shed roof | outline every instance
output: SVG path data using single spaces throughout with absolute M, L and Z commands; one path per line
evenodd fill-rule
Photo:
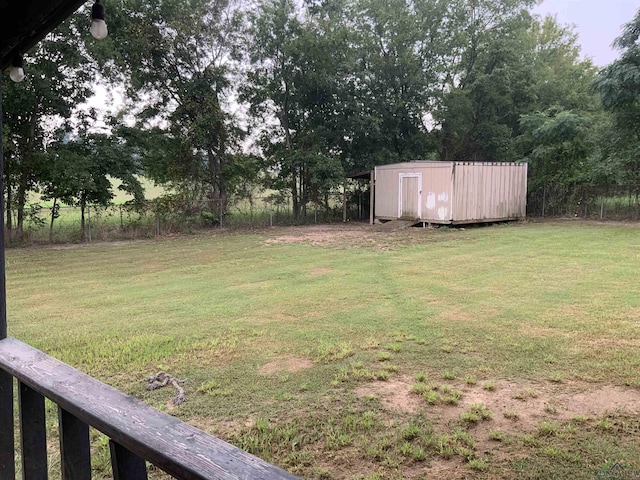
M 82 5 L 87 0 L 0 0 L 0 70 L 8 67 L 16 56 L 21 55 L 32 47 Z
M 356 179 L 369 179 L 371 174 L 371 170 L 366 170 L 360 172 L 345 174 L 345 178 Z

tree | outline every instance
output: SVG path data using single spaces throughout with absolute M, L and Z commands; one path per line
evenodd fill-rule
M 604 109 L 610 113 L 612 118 L 612 127 L 607 133 L 606 137 L 610 142 L 610 148 L 604 161 L 614 166 L 618 173 L 618 180 L 622 183 L 633 185 L 636 193 L 636 198 L 640 192 L 640 9 L 634 18 L 624 26 L 621 36 L 617 38 L 614 44 L 621 52 L 620 58 L 616 60 L 602 70 L 597 79 L 595 86 L 601 97 Z
M 530 50 L 529 61 L 532 67 L 531 100 L 529 111 L 520 115 L 517 141 L 516 145 L 522 158 L 529 163 L 529 191 L 535 193 L 551 186 L 564 193 L 566 201 L 576 193 L 580 186 L 596 182 L 595 159 L 600 148 L 594 130 L 599 130 L 602 120 L 600 104 L 591 87 L 597 72 L 590 60 L 581 60 L 576 34 L 571 28 L 559 25 L 553 16 L 534 21 L 527 35 Z
M 247 34 L 247 60 L 251 66 L 246 87 L 242 89 L 242 99 L 250 104 L 250 114 L 265 120 L 276 119 L 277 123 L 262 128 L 261 143 L 262 151 L 266 158 L 265 166 L 271 177 L 270 187 L 280 190 L 286 189 L 291 193 L 294 215 L 297 219 L 304 211 L 309 200 L 317 201 L 338 184 L 343 174 L 339 156 L 339 142 L 336 136 L 343 135 L 336 128 L 336 113 L 342 60 L 347 51 L 341 26 L 330 21 L 334 13 L 320 7 L 304 14 L 298 11 L 296 5 L 288 0 L 271 0 L 260 5 L 250 16 L 250 24 Z
M 63 23 L 26 55 L 25 62 L 26 80 L 21 83 L 6 82 L 3 92 L 3 103 L 7 106 L 3 110 L 6 142 L 5 146 L 4 167 L 7 200 L 6 225 L 11 235 L 22 236 L 28 193 L 37 187 L 40 165 L 45 159 L 41 153 L 50 141 L 51 125 L 66 121 L 73 116 L 77 106 L 90 96 L 89 82 L 93 76 L 92 60 L 85 47 L 86 35 L 82 35 L 77 23 L 80 19 L 76 15 Z M 12 211 L 14 207 L 17 211 L 15 231 Z
M 140 0 L 126 0 L 111 15 L 112 30 L 121 33 L 109 45 L 117 54 L 105 50 L 102 56 L 106 75 L 113 81 L 123 81 L 130 100 L 128 114 L 135 116 L 138 134 L 134 134 L 129 127 L 126 137 L 131 143 L 131 148 L 146 153 L 141 158 L 146 173 L 156 181 L 206 185 L 206 195 L 210 201 L 212 211 L 224 211 L 227 194 L 226 163 L 230 160 L 229 148 L 233 140 L 229 123 L 230 117 L 223 112 L 222 98 L 229 85 L 229 63 L 235 45 L 239 19 L 229 2 L 212 0 L 148 2 Z M 149 142 L 155 142 L 165 148 L 157 148 Z
M 428 148 L 424 117 L 431 107 L 430 100 L 434 95 L 433 85 L 437 84 L 438 50 L 442 37 L 436 27 L 443 17 L 442 2 L 395 0 L 391 2 L 375 0 L 358 0 L 355 4 L 353 47 L 356 53 L 353 83 L 358 119 L 351 128 L 350 161 L 352 170 L 364 170 L 379 164 L 423 158 Z
M 516 0 L 484 1 L 452 2 L 449 27 L 452 32 L 449 48 L 451 53 L 444 55 L 442 95 L 434 112 L 434 118 L 438 126 L 433 132 L 439 143 L 438 151 L 440 160 L 506 161 L 515 159 L 516 155 L 513 139 L 518 133 L 518 116 L 527 112 L 532 102 L 533 70 L 531 66 L 531 50 L 527 40 L 527 34 L 533 21 L 527 9 L 533 2 Z
M 530 166 L 530 189 L 534 190 L 544 186 L 552 185 L 569 189 L 577 184 L 585 184 L 589 181 L 590 164 L 586 161 L 592 149 L 590 142 L 589 130 L 592 125 L 589 116 L 562 110 L 558 112 L 538 113 L 521 116 L 520 122 L 528 141 L 533 147 L 527 158 Z
M 60 131 L 63 136 L 46 153 L 47 161 L 39 175 L 43 200 L 54 200 L 50 225 L 50 240 L 52 235 L 53 223 L 57 215 L 56 207 L 60 202 L 79 207 L 81 214 L 81 240 L 86 241 L 86 231 L 85 214 L 90 205 L 108 206 L 114 197 L 112 179 L 120 180 L 120 189 L 134 196 L 134 201 L 141 202 L 144 198 L 143 189 L 136 175 L 140 167 L 134 156 L 128 155 L 125 149 L 114 143 L 114 137 L 103 134 L 92 134 L 83 129 L 79 135 L 74 135 Z

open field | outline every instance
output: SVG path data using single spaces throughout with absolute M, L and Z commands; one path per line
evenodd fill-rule
M 277 228 L 256 232 L 225 232 L 142 241 L 8 250 L 8 333 L 130 394 L 306 478 L 523 478 L 594 479 L 594 471 L 617 459 L 640 470 L 640 226 L 563 221 L 460 229 L 415 229 L 393 232 L 363 225 Z M 174 408 L 170 387 L 147 392 L 144 379 L 161 369 L 184 379 L 188 402 Z M 96 474 L 106 468 L 105 442 L 96 434 Z

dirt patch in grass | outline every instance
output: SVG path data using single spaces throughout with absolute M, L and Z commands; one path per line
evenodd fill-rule
M 562 395 L 559 399 L 562 411 L 566 414 L 573 416 L 578 415 L 597 416 L 607 412 L 621 411 L 631 414 L 636 414 L 640 413 L 640 391 L 628 387 L 610 386 L 604 386 L 594 390 L 581 392 L 571 395 Z
M 333 270 L 332 269 L 324 268 L 317 268 L 310 271 L 311 276 L 312 275 L 325 275 L 333 272 Z
M 461 458 L 445 459 L 435 458 L 430 461 L 429 465 L 426 469 L 423 467 L 417 467 L 414 474 L 410 478 L 444 478 L 453 480 L 469 478 L 469 470 L 465 467 Z
M 287 372 L 292 373 L 313 367 L 313 362 L 308 359 L 300 357 L 284 357 L 272 361 L 265 364 L 260 367 L 259 372 L 262 374 L 272 374 L 282 372 Z
M 465 322 L 470 322 L 474 321 L 479 320 L 478 316 L 468 312 L 465 312 L 459 309 L 452 309 L 444 311 L 439 315 L 444 319 Z
M 520 439 L 532 438 L 534 443 L 545 435 L 540 433 L 542 428 L 556 428 L 562 433 L 563 426 L 571 423 L 579 429 L 580 424 L 591 425 L 608 415 L 631 416 L 640 414 L 640 391 L 634 388 L 574 381 L 543 381 L 539 382 L 499 380 L 480 382 L 470 385 L 457 381 L 428 381 L 421 384 L 433 386 L 440 399 L 433 404 L 415 390 L 416 381 L 407 375 L 384 382 L 372 382 L 356 387 L 355 394 L 360 397 L 375 396 L 387 412 L 384 417 L 388 419 L 408 415 L 426 419 L 433 428 L 434 436 L 451 440 L 459 432 L 466 432 L 472 439 L 473 444 L 470 448 L 481 469 L 483 465 L 508 465 L 521 451 Z M 403 465 L 402 478 L 469 478 L 472 471 L 462 455 L 456 453 L 450 458 L 430 457 L 425 464 Z M 479 404 L 483 404 L 482 411 L 489 412 L 488 418 L 470 419 L 469 412 L 477 411 Z M 458 403 L 443 400 L 451 389 L 461 392 Z M 503 472 L 494 478 L 509 478 Z
M 387 250 L 408 245 L 455 239 L 459 238 L 458 232 L 454 230 L 446 233 L 434 228 L 410 228 L 394 231 L 381 231 L 378 226 L 371 226 L 367 224 L 355 223 L 350 223 L 345 225 L 341 224 L 293 227 L 279 228 L 272 237 L 265 240 L 266 244 L 284 244 L 303 243 L 315 246 L 335 246 L 353 248 L 371 248 L 377 250 Z
M 227 439 L 233 433 L 241 429 L 244 425 L 242 422 L 238 421 L 214 418 L 210 417 L 199 416 L 190 418 L 185 421 L 193 426 L 202 430 L 209 434 L 222 439 Z
M 482 403 L 494 414 L 490 428 L 508 433 L 519 433 L 534 430 L 536 425 L 543 421 L 568 421 L 578 416 L 591 418 L 615 411 L 632 414 L 640 412 L 640 391 L 631 388 L 607 385 L 595 387 L 589 384 L 570 383 L 556 384 L 502 381 L 496 383 L 497 387 L 492 391 L 486 390 L 479 386 L 463 390 L 460 406 L 461 410 L 473 404 Z M 458 418 L 459 414 L 454 413 L 452 418 Z M 453 415 L 444 415 L 445 418 Z
M 378 397 L 383 406 L 388 409 L 408 413 L 416 413 L 420 407 L 420 398 L 411 392 L 411 377 L 403 377 L 400 379 L 377 382 L 358 387 L 355 392 L 358 397 Z
M 640 414 L 640 391 L 629 387 L 603 385 L 598 387 L 585 383 L 544 383 L 499 381 L 495 383 L 495 389 L 491 390 L 484 389 L 481 385 L 451 384 L 452 387 L 462 392 L 458 405 L 451 405 L 443 403 L 432 405 L 411 390 L 413 382 L 409 376 L 401 379 L 370 383 L 356 388 L 355 392 L 359 397 L 372 396 L 379 397 L 383 406 L 392 411 L 411 413 L 421 412 L 436 424 L 451 426 L 459 421 L 461 413 L 472 405 L 482 403 L 493 415 L 491 421 L 487 423 L 487 430 L 498 430 L 506 433 L 519 434 L 535 430 L 537 424 L 544 421 L 567 421 L 577 417 L 593 418 L 612 412 L 631 414 Z
M 356 243 L 360 244 L 364 243 L 375 244 L 375 232 L 370 227 L 363 225 L 323 225 L 321 226 L 289 227 L 283 230 L 284 235 L 278 235 L 272 238 L 265 240 L 267 244 L 273 243 L 277 244 L 308 243 L 315 246 L 323 246 L 334 245 L 340 243 Z

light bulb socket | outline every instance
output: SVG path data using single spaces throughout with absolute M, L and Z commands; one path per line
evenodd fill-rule
M 96 0 L 92 7 L 91 16 L 92 20 L 105 20 L 105 11 L 104 7 L 101 2 L 101 0 Z
M 9 75 L 12 81 L 19 83 L 23 81 L 25 77 L 23 66 L 24 64 L 22 55 L 18 55 L 12 60 L 10 69 L 9 70 Z
M 91 35 L 98 40 L 101 40 L 107 37 L 108 33 L 107 26 L 105 20 L 105 9 L 100 0 L 96 0 L 92 7 L 92 11 L 91 15 L 92 21 L 91 25 L 90 30 Z
M 12 60 L 11 67 L 19 68 L 23 68 L 24 64 L 24 61 L 22 55 L 18 55 Z

